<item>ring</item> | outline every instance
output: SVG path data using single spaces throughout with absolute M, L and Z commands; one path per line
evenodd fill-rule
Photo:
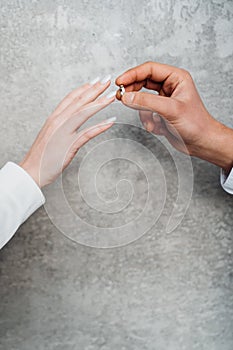
M 116 96 L 118 100 L 121 100 L 122 97 L 125 92 L 125 90 L 124 85 L 120 85 L 118 90 L 116 94 Z
M 122 97 L 125 92 L 125 90 L 124 85 L 120 85 L 119 91 L 120 89 L 121 97 Z

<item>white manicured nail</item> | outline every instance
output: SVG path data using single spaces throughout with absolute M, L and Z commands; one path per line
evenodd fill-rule
M 110 99 L 114 96 L 116 96 L 116 92 L 114 91 L 112 92 L 111 92 L 105 96 L 107 99 Z
M 101 80 L 101 84 L 104 84 L 111 80 L 111 75 L 110 74 L 106 76 Z
M 105 123 L 105 124 L 109 124 L 115 122 L 116 121 L 116 117 L 110 117 L 112 118 L 108 118 Z
M 93 85 L 100 81 L 100 79 L 101 78 L 97 77 L 91 81 L 90 82 L 90 83 L 88 84 Z

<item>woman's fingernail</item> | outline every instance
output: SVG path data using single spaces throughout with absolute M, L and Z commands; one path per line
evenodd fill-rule
M 123 98 L 122 96 L 123 102 L 125 102 L 127 104 L 131 104 L 133 102 L 135 95 L 135 93 L 134 92 L 130 92 L 128 93 L 124 93 Z
M 111 92 L 105 96 L 107 99 L 110 99 L 114 96 L 116 96 L 116 92 L 114 91 L 112 92 Z
M 96 78 L 90 81 L 89 84 L 92 85 L 97 84 L 95 83 L 99 82 L 100 78 L 98 77 L 96 77 Z
M 104 84 L 111 80 L 111 75 L 110 74 L 106 76 L 101 80 L 101 84 Z
M 108 118 L 104 124 L 110 124 L 115 122 L 116 121 L 116 117 L 110 117 L 112 118 Z

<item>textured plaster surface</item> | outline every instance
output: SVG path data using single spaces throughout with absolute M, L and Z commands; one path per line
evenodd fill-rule
M 87 151 L 100 142 L 113 138 L 131 139 L 145 146 L 157 157 L 165 174 L 167 189 L 166 205 L 158 221 L 138 240 L 124 247 L 104 250 L 87 247 L 73 242 L 60 233 L 50 220 L 44 208 L 39 209 L 18 231 L 14 238 L 0 253 L 0 350 L 7 350 L 171 350 L 231 350 L 233 346 L 233 199 L 220 188 L 218 168 L 193 158 L 194 182 L 193 196 L 184 219 L 173 233 L 166 233 L 165 228 L 176 195 L 177 179 L 175 166 L 166 149 L 153 137 L 141 129 L 121 123 L 134 120 L 139 125 L 137 113 L 115 105 L 94 118 L 99 121 L 106 117 L 117 116 L 120 123 L 86 147 Z M 233 49 L 233 1 L 213 0 L 175 0 L 82 1 L 66 0 L 50 1 L 2 0 L 0 4 L 0 89 L 1 93 L 0 166 L 9 160 L 20 161 L 48 115 L 66 93 L 85 81 L 111 73 L 114 78 L 125 69 L 148 60 L 154 60 L 179 66 L 190 70 L 207 107 L 216 118 L 232 127 Z M 111 214 L 103 218 L 97 211 L 82 204 L 78 191 L 72 191 L 76 184 L 75 173 L 81 164 L 83 150 L 65 174 L 64 188 L 73 209 L 86 221 L 107 226 L 123 223 L 140 211 L 145 202 L 146 181 L 142 171 L 126 159 L 117 159 L 107 164 L 97 179 L 100 193 L 107 200 L 115 198 L 114 185 L 122 176 L 131 180 L 135 187 L 135 195 L 131 204 L 122 211 L 117 219 Z M 145 163 L 151 177 L 155 170 L 145 152 Z M 123 202 L 128 200 L 127 193 L 129 186 L 120 190 Z M 136 153 L 132 142 L 123 146 L 132 154 Z M 93 158 L 86 168 L 86 179 L 92 170 Z M 145 215 L 152 218 L 155 210 L 152 205 Z M 67 218 L 67 225 L 72 231 L 72 223 Z M 104 152 L 111 158 L 107 147 Z

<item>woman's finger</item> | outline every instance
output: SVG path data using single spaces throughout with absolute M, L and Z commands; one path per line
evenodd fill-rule
M 107 95 L 102 97 L 99 99 L 84 106 L 79 110 L 77 114 L 72 115 L 67 122 L 68 128 L 70 132 L 76 132 L 78 128 L 90 118 L 94 115 L 101 110 L 105 108 L 113 102 L 114 102 L 115 98 L 115 92 L 112 92 Z
M 107 130 L 111 127 L 112 127 L 117 118 L 114 117 L 112 118 L 110 118 L 94 126 L 92 126 L 81 131 L 75 136 L 75 140 L 72 147 L 75 152 L 77 152 L 80 147 L 82 147 L 82 146 L 93 138 Z
M 111 83 L 110 78 L 111 78 L 109 75 L 103 79 L 99 82 L 92 86 L 81 95 L 74 99 L 72 103 L 64 110 L 62 114 L 65 116 L 74 114 L 76 112 L 83 106 L 92 102 L 98 97 L 109 87 Z
M 92 86 L 96 84 L 96 83 L 101 79 L 97 78 L 95 79 L 89 83 L 87 83 L 77 88 L 69 93 L 59 104 L 56 108 L 52 115 L 54 115 L 54 116 L 59 114 L 67 108 L 73 101 L 84 93 Z

